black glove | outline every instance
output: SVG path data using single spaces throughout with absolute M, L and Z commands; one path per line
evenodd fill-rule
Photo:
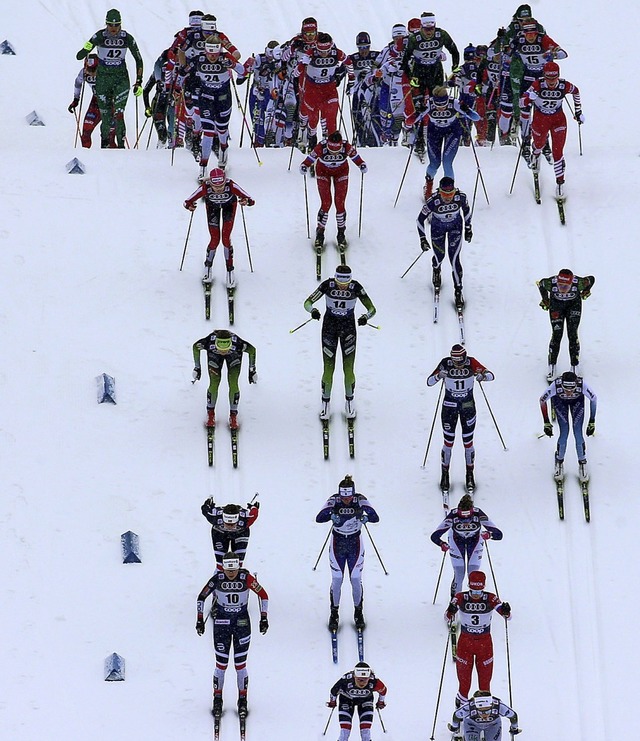
M 193 372 L 193 377 L 194 381 L 196 381 L 200 380 L 201 376 L 201 367 L 199 366 L 195 366 Z
M 254 365 L 250 365 L 248 371 L 248 379 L 250 384 L 254 384 L 257 383 L 257 373 L 256 368 Z
M 542 309 L 546 311 L 550 310 L 549 309 L 550 303 L 549 305 L 549 300 L 543 298 L 539 304 Z
M 509 603 L 507 602 L 503 602 L 501 606 L 501 613 L 504 618 L 508 618 L 510 616 L 511 612 L 511 607 Z
M 208 497 L 204 502 L 201 507 L 201 511 L 203 515 L 207 515 L 211 513 L 211 512 L 215 507 L 215 502 L 213 497 Z
M 205 631 L 205 624 L 203 619 L 199 618 L 198 619 L 196 623 L 196 630 L 198 634 L 199 635 L 203 635 Z
M 262 615 L 260 619 L 259 628 L 260 633 L 264 635 L 267 631 L 269 627 L 269 625 L 267 615 Z
M 367 323 L 369 318 L 365 313 L 358 318 L 357 322 L 359 326 L 365 326 Z
M 471 242 L 473 235 L 472 229 L 471 225 L 465 225 L 464 234 L 464 238 L 466 242 Z
M 251 507 L 255 507 L 257 509 L 261 508 L 260 507 L 260 503 L 259 501 L 255 501 L 257 502 L 247 504 L 247 508 L 250 509 Z
M 79 104 L 79 100 L 75 97 L 69 106 L 68 105 L 68 110 L 70 113 L 74 113 L 76 108 Z
M 468 112 L 470 109 L 469 105 L 465 102 L 461 102 L 459 106 L 461 111 L 464 112 Z
M 311 318 L 317 320 L 321 319 L 321 314 L 319 310 L 317 308 L 313 308 L 311 312 Z
M 506 36 L 506 29 L 503 27 L 502 27 L 498 29 L 497 34 L 497 38 L 500 39 Z
M 421 248 L 423 251 L 427 251 L 430 249 L 430 245 L 426 237 L 427 236 L 421 236 L 420 239 L 420 244 Z
M 590 436 L 594 435 L 595 431 L 595 421 L 589 421 L 589 422 L 586 429 L 586 436 Z
M 554 436 L 553 435 L 553 426 L 551 422 L 545 422 L 544 425 L 544 434 L 550 437 Z

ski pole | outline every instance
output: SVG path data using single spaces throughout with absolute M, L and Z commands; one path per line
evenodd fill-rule
M 407 160 L 403 174 L 394 203 L 394 208 L 395 208 L 406 176 L 411 158 L 414 148 L 414 144 L 412 144 L 410 148 Z
M 382 568 L 385 575 L 388 575 L 388 571 L 386 569 L 379 552 L 369 530 L 366 521 L 364 527 L 368 535 Z
M 180 271 L 182 271 L 185 258 L 187 249 L 188 241 L 192 224 L 192 222 L 195 211 L 191 211 L 191 214 L 189 222 L 188 227 L 182 258 L 180 266 Z
M 575 111 L 572 106 L 568 98 L 565 98 L 566 101 L 572 116 L 576 121 L 578 125 L 579 145 L 579 155 L 582 156 L 583 154 L 582 146 L 581 127 L 581 123 L 575 116 Z
M 326 735 L 332 716 L 336 706 L 332 706 L 330 714 L 328 718 L 323 731 L 323 736 Z
M 504 451 L 507 451 L 508 449 L 505 444 L 504 440 L 501 433 L 489 402 L 483 387 L 481 381 L 478 381 L 478 385 L 480 386 L 481 390 L 488 408 L 503 447 Z
M 362 221 L 363 197 L 364 177 L 364 172 L 361 172 L 360 200 L 359 207 L 358 237 L 362 236 L 361 235 Z
M 331 535 L 333 529 L 333 525 L 332 523 L 331 527 L 328 532 L 326 538 L 324 542 L 321 550 L 314 565 L 312 570 L 315 571 L 317 567 L 321 557 L 327 545 L 329 538 Z
M 293 333 L 297 331 L 313 320 L 313 316 L 295 328 L 290 330 L 291 331 L 288 332 Z
M 144 131 L 149 120 L 150 119 L 145 117 L 145 122 L 144 120 L 143 125 L 138 134 L 134 145 L 134 149 L 137 149 L 139 141 Z M 150 130 L 149 140 L 151 135 L 151 131 Z
M 401 279 L 405 277 L 405 276 L 410 270 L 417 262 L 424 253 L 425 255 L 426 249 L 425 251 L 421 251 L 421 252 L 418 256 L 405 271 L 402 275 Z
M 477 170 L 477 175 L 479 177 L 484 193 L 488 206 L 490 203 L 485 184 L 476 150 L 476 148 L 470 126 L 468 126 L 467 129 L 470 138 L 471 146 L 474 156 L 476 162 Z
M 307 237 L 310 240 L 310 226 L 309 211 L 308 196 L 307 183 L 306 172 L 303 176 L 304 182 L 305 207 L 306 215 Z
M 499 591 L 495 576 L 495 574 L 492 562 L 491 556 L 488 545 L 488 541 L 485 541 L 485 548 L 487 555 L 491 573 L 495 588 L 496 592 L 496 595 L 499 599 Z
M 435 605 L 437 594 L 443 571 L 444 563 L 445 563 L 446 551 L 443 551 L 442 561 L 441 564 L 437 580 L 432 603 Z
M 507 668 L 508 676 L 509 698 L 510 700 L 509 705 L 513 707 L 512 690 L 511 669 L 510 656 L 509 635 L 508 628 L 508 622 L 505 618 L 505 636 L 506 652 Z
M 430 737 L 430 741 L 435 741 L 435 730 L 443 683 L 449 645 L 451 634 L 448 629 L 443 662 L 440 680 L 433 722 L 432 732 Z
M 444 382 L 442 382 L 437 402 L 435 409 L 432 423 L 428 440 L 423 461 L 422 468 L 425 468 L 427 458 L 434 429 L 438 410 L 439 408 L 442 395 L 444 388 Z
M 524 136 L 519 149 L 518 156 L 512 180 L 511 186 L 509 191 L 509 195 L 512 194 L 519 165 L 520 160 L 522 156 L 524 150 L 525 140 Z
M 234 80 L 230 77 L 231 85 L 232 89 L 233 89 L 237 105 L 242 115 L 243 124 L 246 128 L 249 136 L 252 142 L 252 148 L 256 157 L 259 166 L 262 166 L 263 162 L 261 161 L 256 148 L 255 147 L 252 137 L 252 133 L 247 122 L 245 112 L 242 106 L 242 104 L 238 95 L 236 85 Z
M 473 196 L 470 214 L 470 217 L 473 218 L 474 211 L 476 199 L 478 183 L 479 179 L 479 174 L 477 171 L 474 187 Z
M 252 260 L 251 256 L 247 230 L 244 210 L 244 206 L 241 205 L 241 213 L 242 217 L 243 227 L 247 249 L 248 257 L 250 268 L 251 273 L 254 273 L 253 269 Z
M 380 325 L 375 325 L 369 322 L 367 322 L 366 326 L 368 326 L 374 329 L 379 330 L 381 329 Z
M 136 138 L 134 146 L 134 149 L 136 149 L 138 145 L 139 135 L 140 137 L 139 124 L 139 97 L 135 94 L 135 114 L 136 134 Z
M 76 118 L 76 132 L 74 142 L 74 149 L 76 148 L 77 144 L 78 137 L 80 132 L 80 121 L 82 110 L 84 91 L 85 87 L 84 76 L 83 74 L 83 79 L 80 98 L 79 100 L 78 113 L 74 108 L 74 115 Z
M 244 109 L 247 110 L 249 96 L 250 90 L 250 74 L 246 81 L 246 91 L 245 96 Z M 241 133 L 239 143 L 239 148 L 242 148 L 243 142 L 244 131 L 244 127 L 241 127 Z
M 380 708 L 377 707 L 376 710 L 377 709 L 379 719 L 381 727 L 383 731 L 383 733 L 386 733 L 387 732 L 383 721 Z

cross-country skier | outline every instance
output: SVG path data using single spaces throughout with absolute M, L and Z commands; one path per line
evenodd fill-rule
M 461 633 L 457 643 L 456 665 L 459 687 L 456 699 L 456 707 L 466 702 L 470 691 L 474 662 L 477 672 L 479 689 L 490 692 L 490 685 L 493 668 L 493 645 L 490 630 L 493 609 L 506 619 L 510 619 L 511 609 L 509 603 L 503 602 L 493 593 L 484 591 L 486 576 L 481 570 L 469 573 L 469 591 L 460 592 L 455 595 L 445 613 L 445 617 L 449 626 L 459 613 Z
M 452 71 L 456 72 L 460 62 L 460 56 L 457 46 L 447 31 L 436 26 L 436 16 L 430 12 L 423 12 L 420 19 L 421 28 L 409 36 L 402 63 L 402 67 L 415 86 L 423 94 L 431 94 L 437 86 L 444 85 L 444 72 L 442 63 L 443 55 L 442 49 L 446 49 L 451 55 Z
M 452 720 L 448 725 L 448 729 L 454 734 L 454 739 L 463 738 L 460 734 L 460 722 L 463 726 L 464 741 L 478 741 L 482 737 L 488 741 L 502 741 L 502 725 L 501 718 L 506 717 L 510 722 L 509 732 L 512 737 L 522 732 L 518 725 L 518 717 L 516 712 L 498 698 L 493 696 L 487 691 L 479 690 L 474 693 L 473 697 L 454 712 Z
M 300 173 L 305 175 L 315 163 L 316 180 L 321 203 L 318 213 L 315 243 L 316 248 L 323 246 L 325 229 L 332 202 L 332 186 L 333 186 L 336 215 L 338 246 L 343 252 L 347 245 L 345 233 L 346 229 L 346 199 L 349 181 L 349 168 L 348 159 L 351 159 L 364 175 L 367 171 L 367 166 L 353 145 L 343 139 L 340 131 L 334 131 L 311 150 L 300 166 Z
M 465 241 L 470 243 L 472 236 L 471 213 L 466 195 L 455 187 L 453 179 L 449 177 L 444 177 L 440 180 L 438 191 L 427 199 L 417 219 L 417 226 L 421 247 L 425 252 L 430 246 L 425 234 L 425 221 L 430 224 L 431 245 L 433 249 L 432 266 L 433 270 L 432 281 L 435 290 L 439 291 L 441 284 L 441 267 L 448 244 L 449 259 L 452 269 L 456 308 L 460 309 L 464 307 L 462 279 L 463 271 L 460 259 L 463 231 Z
M 260 601 L 260 616 L 259 631 L 264 635 L 268 629 L 268 594 L 251 573 L 240 566 L 240 560 L 237 554 L 230 552 L 223 558 L 223 570 L 216 572 L 202 589 L 197 599 L 197 615 L 196 630 L 199 636 L 205 632 L 204 610 L 207 597 L 213 595 L 211 614 L 213 625 L 213 640 L 216 656 L 216 663 L 213 676 L 213 714 L 219 717 L 222 713 L 222 694 L 225 675 L 233 642 L 234 663 L 237 675 L 238 697 L 237 706 L 240 717 L 247 715 L 247 698 L 248 676 L 246 664 L 251 638 L 251 624 L 248 605 L 250 591 L 256 592 Z
M 91 134 L 101 120 L 101 113 L 95 91 L 97 72 L 99 61 L 98 55 L 92 53 L 85 58 L 83 66 L 75 79 L 73 100 L 68 107 L 69 112 L 74 113 L 80 101 L 84 84 L 90 87 L 91 97 L 82 125 L 80 136 L 81 143 L 83 148 L 88 148 L 92 147 Z M 111 149 L 116 147 L 115 138 L 115 127 L 112 113 L 108 139 L 108 145 Z
M 556 275 L 540 279 L 537 284 L 542 299 L 540 305 L 543 310 L 548 311 L 551 324 L 552 332 L 548 353 L 549 372 L 546 379 L 551 381 L 555 375 L 557 360 L 566 321 L 569 346 L 570 364 L 575 372 L 579 363 L 580 347 L 578 336 L 578 328 L 580 323 L 582 310 L 582 301 L 589 297 L 595 281 L 595 276 L 581 277 L 573 274 L 570 269 L 563 269 Z
M 495 378 L 494 374 L 473 357 L 467 355 L 465 348 L 458 343 L 451 348 L 450 356 L 443 358 L 426 381 L 428 386 L 434 386 L 440 379 L 444 381 L 445 390 L 441 416 L 444 440 L 441 456 L 442 465 L 440 486 L 444 490 L 449 490 L 449 469 L 458 418 L 461 423 L 463 444 L 465 449 L 466 475 L 466 485 L 469 490 L 475 488 L 474 470 L 475 452 L 473 439 L 476 422 L 476 409 L 473 391 L 475 381 L 491 381 Z
M 229 402 L 230 408 L 229 425 L 231 429 L 238 429 L 237 412 L 240 395 L 239 386 L 239 377 L 242 361 L 242 354 L 247 353 L 249 360 L 248 379 L 250 384 L 257 383 L 256 358 L 256 349 L 253 345 L 227 330 L 217 329 L 207 336 L 195 342 L 193 346 L 194 369 L 193 374 L 194 382 L 201 378 L 200 352 L 205 349 L 207 356 L 207 367 L 209 375 L 209 385 L 207 393 L 207 415 L 206 427 L 215 427 L 215 408 L 223 367 L 226 363 L 229 388 Z
M 480 570 L 484 549 L 484 541 L 489 539 L 498 540 L 503 539 L 503 534 L 482 510 L 473 506 L 473 500 L 469 494 L 465 494 L 461 499 L 457 507 L 451 510 L 437 528 L 431 535 L 431 541 L 440 547 L 442 551 L 449 552 L 454 572 L 451 597 L 462 591 L 465 574 L 465 570 L 469 573 Z M 440 539 L 449 531 L 448 543 Z
M 203 199 L 205 204 L 207 216 L 207 222 L 210 235 L 205 262 L 205 273 L 203 277 L 203 283 L 212 283 L 211 269 L 218 245 L 222 236 L 227 275 L 227 288 L 235 288 L 235 280 L 233 256 L 233 246 L 231 242 L 231 234 L 234 224 L 237 205 L 252 207 L 256 202 L 241 188 L 232 180 L 227 178 L 224 171 L 219 168 L 214 168 L 194 193 L 185 200 L 184 207 L 190 211 L 195 211 L 198 199 Z
M 354 310 L 358 298 L 367 310 L 357 319 L 358 326 L 364 326 L 376 313 L 375 306 L 361 284 L 353 279 L 350 267 L 346 265 L 337 265 L 334 277 L 323 281 L 305 301 L 304 306 L 313 319 L 320 320 L 321 312 L 312 305 L 324 295 L 326 303 L 322 329 L 323 372 L 322 379 L 322 404 L 320 419 L 329 419 L 330 414 L 329 408 L 338 343 L 341 347 L 345 392 L 345 410 L 347 418 L 354 418 L 356 414 L 354 398 L 355 388 L 355 375 L 354 370 L 357 334 Z
M 561 377 L 554 380 L 540 399 L 540 405 L 544 423 L 544 431 L 546 435 L 553 436 L 553 426 L 549 419 L 547 402 L 549 399 L 554 409 L 559 426 L 559 436 L 555 456 L 554 478 L 560 480 L 564 477 L 563 465 L 567 444 L 571 416 L 571 426 L 573 431 L 579 467 L 579 476 L 581 481 L 586 482 L 589 478 L 586 466 L 586 445 L 583 435 L 583 428 L 585 412 L 585 397 L 589 399 L 590 408 L 589 417 L 586 429 L 586 436 L 592 436 L 595 432 L 595 422 L 597 406 L 597 396 L 582 377 L 578 377 L 573 371 L 564 372 Z
M 352 671 L 348 672 L 339 679 L 330 690 L 330 698 L 326 705 L 331 708 L 338 707 L 339 712 L 340 734 L 338 741 L 347 741 L 350 737 L 353 718 L 356 707 L 358 711 L 361 741 L 371 741 L 371 727 L 373 723 L 374 707 L 374 693 L 378 692 L 378 699 L 375 706 L 379 711 L 386 707 L 386 698 L 387 688 L 381 680 L 377 678 L 367 663 L 359 662 Z
M 101 148 L 108 148 L 112 117 L 115 121 L 117 148 L 124 148 L 126 131 L 124 116 L 124 112 L 129 93 L 130 82 L 126 64 L 126 53 L 130 50 L 136 65 L 136 80 L 132 90 L 136 97 L 142 95 L 143 61 L 134 37 L 121 27 L 121 13 L 116 9 L 112 9 L 107 12 L 105 21 L 106 27 L 97 31 L 76 55 L 76 59 L 83 60 L 94 48 L 99 60 L 96 76 L 95 92 L 101 116 Z
M 235 504 L 228 504 L 224 506 L 216 506 L 212 496 L 202 504 L 201 511 L 206 520 L 211 524 L 211 535 L 215 558 L 219 570 L 222 570 L 222 560 L 228 551 L 232 551 L 238 555 L 242 567 L 248 545 L 250 534 L 250 528 L 258 518 L 260 502 L 250 503 L 245 508 Z
M 354 607 L 354 621 L 357 628 L 364 628 L 362 572 L 364 564 L 364 544 L 362 536 L 362 526 L 368 522 L 379 523 L 379 516 L 366 497 L 360 493 L 356 493 L 355 486 L 351 476 L 347 475 L 339 484 L 337 493 L 330 497 L 316 517 L 316 522 L 321 523 L 333 521 L 332 536 L 329 554 L 332 577 L 330 593 L 330 609 L 329 630 L 337 630 L 339 621 L 339 607 L 345 568 L 348 568 L 351 584 Z

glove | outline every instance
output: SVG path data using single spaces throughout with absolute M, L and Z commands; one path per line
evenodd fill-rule
M 583 124 L 585 122 L 585 118 L 582 112 L 576 109 L 575 113 L 574 118 L 579 124 Z
M 430 249 L 430 245 L 426 237 L 421 235 L 420 240 L 420 244 L 421 248 L 423 251 L 427 251 Z
M 141 83 L 137 82 L 133 86 L 132 90 L 135 96 L 138 97 L 142 95 L 143 89 Z
M 340 522 L 340 518 L 338 514 L 334 512 L 334 513 L 331 514 L 331 519 L 334 525 L 336 525 Z
M 386 706 L 385 700 L 379 699 L 378 700 L 376 703 L 376 709 L 381 710 L 385 708 Z
M 554 60 L 555 56 L 553 52 L 554 51 L 548 50 L 543 56 L 545 60 L 545 61 L 549 62 Z
M 196 381 L 200 380 L 201 376 L 201 368 L 200 366 L 196 366 L 193 370 L 192 376 L 193 376 L 194 381 Z
M 452 74 L 455 75 L 459 73 L 461 69 L 460 66 L 458 66 L 453 68 L 452 69 Z
M 257 377 L 258 379 L 256 368 L 255 366 L 249 366 L 248 373 L 248 379 L 250 384 L 256 384 L 257 382 Z
M 204 634 L 205 630 L 205 624 L 203 619 L 199 618 L 198 619 L 196 623 L 196 630 L 198 634 L 200 636 Z
M 357 322 L 359 326 L 365 326 L 367 323 L 369 318 L 365 313 L 358 318 Z
M 517 727 L 513 728 L 514 727 L 510 727 L 509 732 L 512 735 L 516 735 L 521 733 L 522 731 L 523 730 Z
M 364 524 L 368 523 L 369 517 L 367 513 L 363 511 L 359 516 L 359 520 Z
M 443 370 L 439 370 L 436 376 L 439 380 L 446 378 L 446 372 Z
M 544 434 L 550 437 L 554 436 L 553 435 L 553 426 L 551 422 L 545 422 L 544 425 Z
M 591 295 L 590 290 L 591 289 L 584 289 L 586 290 L 582 291 L 580 295 L 583 300 L 588 298 Z
M 458 606 L 454 603 L 455 604 L 450 604 L 447 610 L 445 615 L 448 622 L 451 622 L 455 616 L 458 610 Z
M 450 550 L 450 546 L 444 541 L 440 541 L 440 547 L 442 551 L 446 553 L 446 552 Z
M 334 708 L 337 706 L 337 700 L 332 698 L 326 703 L 327 707 Z
M 347 82 L 346 89 L 346 94 L 349 95 L 351 94 L 354 84 L 354 80 L 350 80 Z
M 420 82 L 418 78 L 413 76 L 410 80 L 410 87 L 415 88 L 419 88 L 420 86 Z
M 360 171 L 364 174 L 367 173 L 368 169 L 366 163 L 362 163 L 359 167 Z
M 146 108 L 145 111 L 145 115 L 147 118 L 152 117 L 153 113 L 152 109 L 150 108 Z
M 506 29 L 503 27 L 502 27 L 498 29 L 496 36 L 499 39 L 504 37 L 505 35 L 506 37 Z
M 473 235 L 472 229 L 471 225 L 466 225 L 464 231 L 464 238 L 466 242 L 471 242 Z
M 501 606 L 501 612 L 502 616 L 506 619 L 507 618 L 511 615 L 511 608 L 509 603 L 507 602 L 503 602 Z
M 461 102 L 459 105 L 460 110 L 465 113 L 469 111 L 470 110 L 470 106 L 465 102 Z
M 475 379 L 479 382 L 484 381 L 486 378 L 484 372 L 480 372 L 476 374 Z
M 206 516 L 208 514 L 215 508 L 215 502 L 212 497 L 208 497 L 202 505 L 201 510 L 202 514 Z
M 68 110 L 70 113 L 74 113 L 74 112 L 77 107 L 79 103 L 79 99 L 75 98 L 74 98 L 70 105 L 68 106 Z
M 255 507 L 257 509 L 261 508 L 260 507 L 260 503 L 259 501 L 255 501 L 257 502 L 247 504 L 247 509 L 251 509 L 251 507 Z
M 483 531 L 481 536 L 484 541 L 491 539 L 491 533 L 487 531 Z
M 238 201 L 241 206 L 244 206 L 251 207 L 255 205 L 255 201 L 253 199 L 249 198 L 239 198 Z
M 311 312 L 311 318 L 317 320 L 321 319 L 321 314 L 319 310 L 317 308 L 313 308 Z
M 595 432 L 595 421 L 589 421 L 589 422 L 586 429 L 586 435 L 588 436 L 592 436 Z
M 453 733 L 455 733 L 459 731 L 460 730 L 460 726 L 459 725 L 455 726 L 450 723 L 448 723 L 447 726 L 449 731 Z
M 549 303 L 548 299 L 542 299 L 539 305 L 543 310 L 548 311 L 549 309 Z
M 308 172 L 308 168 L 307 165 L 303 164 L 301 164 L 299 168 L 300 173 L 304 175 Z
M 262 635 L 266 634 L 268 630 L 269 626 L 268 619 L 266 614 L 263 614 L 260 619 L 259 626 L 259 630 Z
M 197 205 L 196 202 L 192 202 L 186 201 L 184 203 L 185 210 L 186 209 L 192 212 L 196 210 Z

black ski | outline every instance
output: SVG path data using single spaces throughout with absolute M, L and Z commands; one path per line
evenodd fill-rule
M 338 630 L 336 629 L 330 631 L 331 635 L 332 655 L 332 659 L 334 664 L 338 664 Z
M 560 520 L 564 520 L 564 476 L 561 478 L 556 478 L 555 480 L 557 500 L 559 516 Z
M 449 629 L 450 633 L 451 649 L 452 659 L 455 663 L 457 654 L 457 624 L 456 619 L 452 620 Z
M 316 257 L 316 277 L 319 282 L 321 279 L 322 262 L 323 242 L 316 240 L 314 244 L 315 251 Z
M 590 512 L 589 489 L 589 479 L 585 480 L 580 480 L 580 485 L 583 501 L 584 514 L 586 522 L 589 523 L 590 521 Z
M 433 323 L 437 323 L 439 318 L 439 311 L 440 291 L 440 287 L 434 288 L 433 303 Z
M 227 287 L 227 298 L 228 308 L 229 324 L 232 325 L 234 324 L 235 308 L 234 309 L 235 300 L 234 302 L 235 287 Z
M 541 195 L 540 190 L 539 173 L 535 171 L 533 172 L 534 188 L 534 194 L 535 200 L 537 204 L 541 204 Z
M 464 313 L 464 308 L 456 305 L 456 311 L 458 320 L 460 336 L 460 344 L 464 345 L 465 343 Z
M 347 421 L 348 441 L 349 455 L 352 460 L 355 456 L 355 441 L 354 418 L 348 418 Z
M 212 281 L 203 281 L 204 296 L 205 310 L 205 319 L 210 321 L 211 305 L 212 285 Z
M 214 716 L 213 737 L 214 741 L 219 741 L 220 737 L 221 716 Z
M 241 714 L 243 715 L 239 715 L 239 725 L 240 741 L 246 741 L 246 714 Z
M 441 491 L 444 509 L 448 511 L 449 509 L 449 491 L 450 491 L 448 487 L 441 487 Z
M 214 452 L 215 430 L 215 426 L 206 426 L 207 436 L 208 465 L 213 467 L 214 463 Z
M 329 457 L 329 419 L 321 419 L 322 427 L 323 449 L 323 456 L 326 461 Z
M 363 628 L 356 628 L 357 636 L 358 654 L 360 662 L 364 662 L 364 643 Z
M 231 429 L 231 448 L 232 460 L 233 468 L 237 468 L 238 464 L 238 429 Z
M 564 206 L 565 202 L 565 198 L 562 196 L 560 197 L 556 197 L 556 201 L 558 209 L 560 221 L 562 225 L 566 224 L 565 210 Z
M 338 241 L 337 244 L 337 248 L 340 258 L 341 265 L 346 265 L 346 252 L 348 245 L 347 241 L 343 240 L 342 242 Z

